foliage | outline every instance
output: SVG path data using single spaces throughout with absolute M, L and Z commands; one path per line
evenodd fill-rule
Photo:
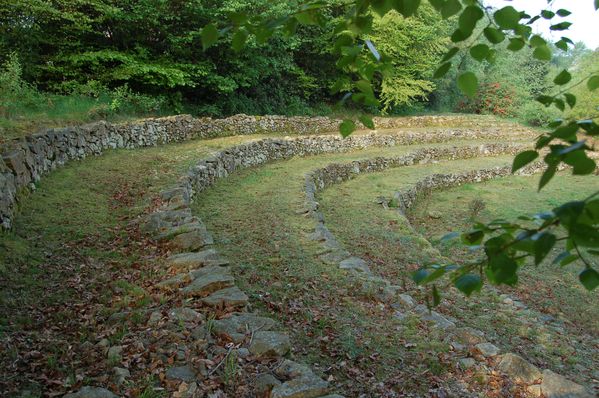
M 440 295 L 435 282 L 448 275 L 455 287 L 468 295 L 481 289 L 485 279 L 494 284 L 515 285 L 518 281 L 518 270 L 528 259 L 537 265 L 545 259 L 558 241 L 566 241 L 566 251 L 554 261 L 563 266 L 580 259 L 586 266 L 579 276 L 580 282 L 588 291 L 599 287 L 599 274 L 588 257 L 599 256 L 599 191 L 585 199 L 568 203 L 533 217 L 521 216 L 518 222 L 495 220 L 487 224 L 477 223 L 472 231 L 462 234 L 461 238 L 464 243 L 483 250 L 486 256 L 479 262 L 460 266 L 453 264 L 437 264 L 420 269 L 412 277 L 417 284 L 432 284 L 431 294 L 433 306 L 440 303 Z M 431 0 L 430 4 L 445 19 L 457 16 L 457 25 L 450 38 L 454 44 L 443 57 L 434 77 L 441 78 L 448 74 L 459 55 L 469 58 L 485 66 L 495 64 L 499 46 L 517 54 L 526 47 L 540 67 L 552 59 L 554 51 L 567 51 L 574 42 L 564 36 L 552 44 L 534 32 L 532 26 L 539 19 L 550 20 L 552 32 L 566 31 L 573 24 L 562 19 L 571 14 L 568 10 L 543 10 L 535 17 L 519 11 L 510 5 L 494 10 L 477 1 Z M 344 98 L 368 106 L 381 106 L 374 89 L 378 81 L 388 79 L 394 64 L 373 42 L 369 35 L 374 31 L 373 13 L 383 18 L 388 14 L 398 13 L 407 18 L 421 10 L 421 0 L 354 0 L 345 18 L 339 20 L 335 26 L 337 65 L 346 74 L 335 87 L 335 91 L 346 91 Z M 592 121 L 593 115 L 585 115 L 585 120 L 557 120 L 548 125 L 552 130 L 538 137 L 534 150 L 519 153 L 514 160 L 513 171 L 517 172 L 543 155 L 546 168 L 539 182 L 539 190 L 547 185 L 561 166 L 570 166 L 574 175 L 591 175 L 597 168 L 596 162 L 589 157 L 587 140 L 599 135 L 599 125 Z M 298 25 L 326 26 L 323 10 L 329 8 L 326 2 L 314 1 L 302 5 L 292 13 L 275 20 L 263 17 L 249 18 L 245 15 L 231 19 L 228 28 L 235 35 L 245 31 L 263 42 L 279 30 L 289 37 L 295 35 Z M 592 69 L 578 84 L 570 85 L 572 74 L 565 68 L 554 75 L 552 91 L 531 89 L 530 93 L 545 107 L 555 106 L 560 111 L 576 108 L 577 97 L 568 89 L 585 83 L 589 91 L 599 90 L 599 70 Z M 459 61 L 456 83 L 461 92 L 473 100 L 478 95 L 480 79 L 474 70 L 461 70 Z M 492 95 L 505 102 L 506 93 L 499 93 L 501 85 L 494 82 L 483 91 L 480 107 L 507 112 L 500 101 L 498 105 L 485 101 Z M 206 48 L 218 42 L 218 31 L 212 23 L 203 28 L 207 37 L 202 37 Z M 341 134 L 346 137 L 357 127 L 352 120 L 345 120 L 340 127 Z M 363 120 L 364 125 L 372 125 L 371 120 Z M 599 2 L 594 1 L 595 9 L 599 9 Z

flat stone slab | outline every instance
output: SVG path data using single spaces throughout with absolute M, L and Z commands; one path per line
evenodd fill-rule
M 249 300 L 248 296 L 236 286 L 226 288 L 215 292 L 209 296 L 202 299 L 201 301 L 206 305 L 217 307 L 242 307 L 246 306 Z
M 82 388 L 77 392 L 64 395 L 64 398 L 119 398 L 110 391 L 104 388 L 87 386 Z
M 497 366 L 497 369 L 506 374 L 511 378 L 517 381 L 529 384 L 531 384 L 542 377 L 542 373 L 537 367 L 531 364 L 521 357 L 512 353 L 508 353 L 499 357 L 499 362 Z
M 354 270 L 366 273 L 370 273 L 370 270 L 366 261 L 358 257 L 349 257 L 339 263 L 339 268 L 347 270 Z
M 166 266 L 177 271 L 189 271 L 198 268 L 208 266 L 224 266 L 229 264 L 229 261 L 223 258 L 213 249 L 208 249 L 198 252 L 188 252 L 172 255 L 166 259 Z
M 261 331 L 268 331 L 275 327 L 276 323 L 273 319 L 259 316 L 248 313 L 243 313 L 241 314 L 235 314 L 230 317 L 214 321 L 213 324 L 213 330 L 216 334 L 230 338 L 235 343 L 239 343 L 243 341 L 247 335 L 251 335 L 252 332 Z
M 172 321 L 181 322 L 199 322 L 205 319 L 204 315 L 190 308 L 184 307 L 179 308 L 175 308 L 168 311 L 169 320 L 170 318 Z
M 280 332 L 266 331 L 259 331 L 254 333 L 252 341 L 249 347 L 249 351 L 254 355 L 262 357 L 277 357 L 282 356 L 289 352 L 291 348 L 289 337 L 285 334 Z
M 491 343 L 486 342 L 484 343 L 480 343 L 474 346 L 484 357 L 492 357 L 496 356 L 500 353 L 500 349 Z
M 233 286 L 235 281 L 228 267 L 212 266 L 190 272 L 192 282 L 181 290 L 187 296 L 201 297 L 206 296 L 218 290 Z
M 159 282 L 155 286 L 161 290 L 166 291 L 173 291 L 181 287 L 187 283 L 191 282 L 191 275 L 187 273 L 182 273 L 174 276 L 166 280 Z
M 213 245 L 213 240 L 210 234 L 206 231 L 202 229 L 195 229 L 188 232 L 178 234 L 171 239 L 168 243 L 168 247 L 172 250 L 179 251 L 193 251 L 198 250 L 208 245 Z
M 180 380 L 188 383 L 192 382 L 196 380 L 196 373 L 192 369 L 187 366 L 180 366 L 178 367 L 172 367 L 167 370 L 165 375 L 167 379 L 172 380 Z
M 473 346 L 485 342 L 485 338 L 484 333 L 476 329 L 469 327 L 461 327 L 454 330 L 452 335 L 455 340 L 459 343 L 464 345 Z
M 586 388 L 571 381 L 562 376 L 555 373 L 550 370 L 544 370 L 542 376 L 541 391 L 545 398 L 593 398 L 593 396 Z
M 328 393 L 328 383 L 315 375 L 311 376 L 306 376 L 290 380 L 273 388 L 271 394 L 271 398 L 316 398 Z

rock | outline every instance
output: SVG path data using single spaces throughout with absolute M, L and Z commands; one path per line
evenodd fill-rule
M 246 358 L 250 356 L 250 353 L 248 349 L 243 347 L 238 349 L 237 350 L 237 354 L 239 358 Z
M 537 398 L 541 397 L 542 394 L 540 385 L 530 385 L 532 386 L 528 386 L 526 390 L 533 398 Z
M 266 331 L 270 330 L 276 325 L 275 321 L 270 318 L 262 317 L 253 314 L 245 313 L 235 314 L 230 317 L 214 321 L 212 330 L 218 335 L 227 337 L 235 343 L 239 343 L 243 341 L 246 335 L 250 335 L 252 332 L 261 330 Z
M 370 270 L 367 264 L 363 259 L 356 257 L 349 257 L 339 263 L 339 268 L 347 270 L 354 270 L 366 273 L 370 273 Z
M 160 282 L 155 285 L 157 288 L 163 291 L 174 291 L 187 283 L 191 282 L 191 275 L 188 273 L 182 273 L 174 276 L 166 280 Z
M 179 234 L 175 236 L 168 242 L 168 246 L 171 250 L 178 251 L 190 251 L 198 250 L 208 245 L 213 244 L 213 239 L 208 233 L 201 230 L 192 230 L 192 231 Z
M 456 341 L 463 345 L 472 346 L 485 342 L 484 333 L 476 329 L 469 327 L 461 327 L 454 330 L 452 336 Z
M 283 379 L 292 379 L 300 377 L 308 376 L 312 376 L 313 374 L 312 370 L 304 364 L 299 363 L 286 359 L 284 359 L 279 366 L 274 369 L 274 374 Z
M 96 387 L 91 387 L 88 386 L 81 388 L 78 392 L 67 394 L 62 398 L 119 398 L 110 391 L 104 388 Z
M 131 376 L 129 370 L 124 368 L 114 367 L 113 370 L 115 382 L 118 386 L 122 384 Z
M 443 214 L 441 212 L 437 211 L 429 211 L 428 214 L 429 217 L 433 219 L 438 219 L 442 218 Z
M 256 396 L 268 396 L 273 387 L 277 386 L 282 383 L 272 375 L 267 373 L 265 373 L 257 376 L 254 382 Z
M 190 308 L 184 307 L 176 308 L 172 309 L 168 312 L 169 320 L 177 322 L 200 322 L 205 319 L 204 315 Z
M 407 309 L 413 308 L 416 304 L 414 300 L 410 295 L 406 294 L 399 294 L 398 297 L 397 304 L 399 304 L 402 308 Z
M 198 252 L 188 252 L 172 255 L 166 259 L 166 265 L 170 268 L 178 272 L 184 271 L 185 272 L 198 268 L 206 266 L 224 266 L 230 264 L 227 260 L 223 258 L 213 249 L 209 249 Z
M 315 375 L 306 376 L 290 380 L 273 388 L 271 394 L 271 398 L 313 398 L 320 397 L 328 392 L 328 383 Z
M 172 380 L 179 380 L 188 383 L 194 382 L 196 379 L 196 373 L 192 369 L 187 366 L 180 366 L 178 367 L 172 367 L 167 370 L 165 375 L 167 379 Z
M 516 354 L 508 353 L 499 357 L 499 362 L 496 368 L 506 374 L 516 381 L 530 384 L 541 378 L 542 375 L 538 368 L 528 362 Z
M 291 348 L 289 337 L 285 334 L 279 332 L 267 331 L 257 331 L 254 335 L 248 350 L 254 355 L 261 357 L 275 357 L 282 356 L 288 353 Z
M 202 299 L 201 301 L 206 305 L 217 307 L 243 307 L 247 304 L 249 300 L 248 296 L 237 287 L 233 285 L 233 287 L 226 288 L 215 292 L 209 296 Z
M 593 398 L 593 395 L 582 386 L 571 381 L 562 376 L 555 373 L 550 370 L 544 370 L 542 376 L 542 382 L 540 386 L 541 391 L 545 398 Z
M 321 398 L 344 398 L 344 397 L 338 394 L 331 394 L 333 395 L 329 395 L 318 397 Z
M 462 358 L 458 360 L 459 367 L 464 370 L 466 370 L 472 368 L 476 363 L 476 361 L 472 358 Z
M 435 327 L 442 329 L 446 329 L 455 328 L 455 323 L 449 320 L 440 314 L 435 311 L 427 311 L 421 314 L 422 319 L 433 323 Z
M 152 326 L 157 324 L 161 321 L 162 317 L 162 313 L 159 311 L 153 311 L 150 315 L 148 322 L 147 320 L 147 325 Z
M 487 342 L 483 343 L 480 343 L 474 346 L 484 357 L 492 357 L 497 356 L 500 352 L 499 348 L 492 344 Z
M 183 293 L 188 296 L 197 296 L 202 297 L 221 289 L 233 286 L 235 279 L 231 276 L 229 267 L 210 266 L 191 272 L 193 280 L 189 285 L 182 289 Z
M 112 361 L 120 361 L 122 357 L 122 347 L 120 346 L 113 346 L 108 349 L 107 354 L 107 358 Z

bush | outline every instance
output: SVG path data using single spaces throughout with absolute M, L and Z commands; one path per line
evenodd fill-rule
M 519 109 L 516 116 L 524 123 L 534 126 L 546 126 L 550 122 L 560 117 L 560 113 L 555 107 L 547 107 L 535 101 L 531 101 L 524 103 Z
M 44 97 L 31 85 L 22 79 L 22 68 L 18 58 L 13 52 L 0 70 L 0 114 L 7 118 L 15 117 L 22 108 L 32 109 L 38 108 L 44 104 Z
M 496 82 L 490 83 L 482 83 L 479 88 L 477 95 L 474 99 L 464 99 L 457 104 L 457 111 L 462 112 L 480 114 L 491 114 L 506 117 L 515 116 L 515 111 L 514 107 L 516 96 L 515 89 L 507 85 Z

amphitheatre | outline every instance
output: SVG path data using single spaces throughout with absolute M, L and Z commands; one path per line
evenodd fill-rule
M 575 272 L 541 264 L 541 276 L 532 278 L 535 267 L 522 268 L 518 287 L 490 286 L 468 298 L 448 286 L 439 306 L 429 310 L 425 288 L 416 285 L 409 276 L 420 267 L 435 262 L 468 260 L 473 254 L 441 237 L 452 231 L 467 229 L 474 219 L 509 218 L 522 213 L 532 214 L 594 191 L 585 178 L 560 175 L 542 192 L 535 193 L 540 163 L 511 174 L 513 155 L 529 147 L 540 131 L 492 116 L 452 115 L 374 118 L 375 130 L 363 127 L 346 139 L 338 135 L 339 120 L 324 117 L 234 116 L 224 119 L 196 118 L 185 115 L 114 124 L 106 122 L 45 130 L 4 144 L 0 175 L 0 211 L 5 270 L 2 305 L 10 315 L 3 329 L 19 327 L 20 332 L 4 336 L 0 387 L 10 396 L 36 396 L 43 384 L 47 396 L 88 397 L 128 396 L 321 398 L 348 397 L 594 397 L 599 390 L 599 296 L 578 285 Z

